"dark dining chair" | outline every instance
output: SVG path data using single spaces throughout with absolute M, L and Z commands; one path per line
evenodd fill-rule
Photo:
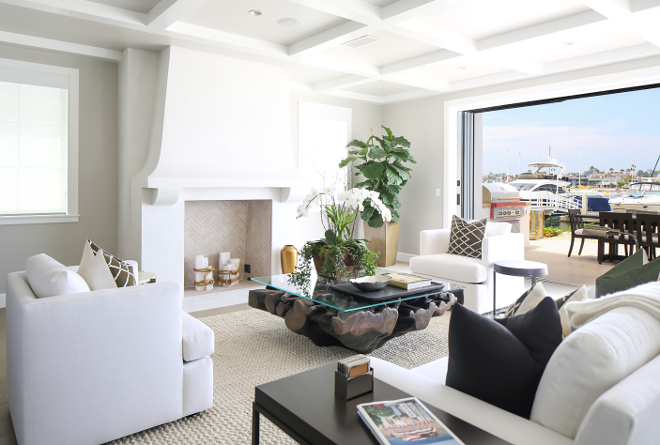
M 649 260 L 656 258 L 656 248 L 660 248 L 660 214 L 640 213 L 636 213 L 636 233 L 639 246 L 644 249 L 647 253 Z
M 633 214 L 620 212 L 599 212 L 599 217 L 600 225 L 611 229 L 620 231 L 621 233 L 612 235 L 598 239 L 598 260 L 600 265 L 605 260 L 620 260 L 626 258 L 628 255 L 633 253 L 633 248 L 637 243 L 635 229 L 635 219 Z M 624 245 L 624 256 L 618 254 L 618 245 Z M 604 252 L 604 245 L 608 243 L 608 255 L 606 256 Z
M 599 239 L 599 236 L 595 235 L 584 234 L 584 221 L 579 215 L 581 211 L 580 209 L 569 209 L 568 213 L 571 229 L 571 243 L 569 248 L 568 257 L 571 257 L 572 251 L 574 245 L 575 239 L 581 239 L 581 244 L 578 253 L 580 256 L 583 249 L 585 239 Z

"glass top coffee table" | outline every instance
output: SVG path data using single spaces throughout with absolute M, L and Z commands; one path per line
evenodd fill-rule
M 289 275 L 280 275 L 250 278 L 251 280 L 265 285 L 266 289 L 251 290 L 249 296 L 249 306 L 284 318 L 285 324 L 292 331 L 310 338 L 316 345 L 323 346 L 340 345 L 360 353 L 368 353 L 379 347 L 390 339 L 412 331 L 425 329 L 433 316 L 443 315 L 458 300 L 462 300 L 463 285 L 445 281 L 443 290 L 423 291 L 419 294 L 383 301 L 375 301 L 352 296 L 338 291 L 330 287 L 342 282 L 319 277 L 313 274 L 302 284 L 292 282 Z M 379 268 L 378 274 L 393 271 Z

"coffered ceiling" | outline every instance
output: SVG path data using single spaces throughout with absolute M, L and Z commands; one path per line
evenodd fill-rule
M 651 56 L 660 55 L 660 0 L 234 0 L 0 0 L 0 42 L 119 61 L 123 48 L 130 47 L 157 51 L 168 45 L 176 45 L 281 66 L 289 73 L 293 88 L 384 104 Z M 363 45 L 345 43 L 366 37 Z M 283 24 L 299 24 L 294 27 L 281 26 L 280 19 L 290 19 Z

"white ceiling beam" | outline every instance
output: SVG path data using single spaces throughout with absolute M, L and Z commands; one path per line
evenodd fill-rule
M 601 14 L 609 18 L 611 22 L 655 45 L 660 47 L 660 26 L 656 23 L 650 23 L 644 19 L 644 15 L 655 8 L 649 5 L 644 11 L 633 14 L 631 4 L 629 0 L 581 0 L 584 4 L 597 11 Z
M 499 73 L 458 81 L 452 82 L 449 84 L 451 92 L 499 84 L 524 79 L 530 77 L 529 75 L 516 71 L 504 71 Z
M 480 40 L 476 43 L 479 51 L 483 51 L 507 45 L 510 45 L 568 30 L 601 22 L 607 19 L 600 14 L 593 11 L 586 12 L 563 18 L 520 29 L 488 38 Z
M 206 0 L 161 0 L 158 4 L 151 9 L 147 14 L 147 23 L 148 27 L 162 30 L 166 29 L 200 4 Z
M 394 24 L 416 18 L 422 15 L 431 13 L 465 0 L 401 0 L 382 8 L 381 17 L 384 22 Z
M 650 43 L 643 44 L 592 54 L 577 57 L 548 63 L 546 65 L 549 72 L 555 73 L 588 68 L 633 60 L 643 58 L 656 56 L 660 55 L 660 48 Z
M 294 3 L 347 19 L 364 24 L 378 24 L 381 20 L 381 8 L 367 2 L 360 0 L 288 0 L 289 2 Z
M 638 13 L 644 11 L 654 10 L 655 9 L 660 8 L 660 0 L 633 0 L 631 4 L 631 8 L 634 13 Z
M 445 92 L 449 91 L 449 83 L 435 76 L 420 69 L 412 70 L 403 73 L 398 73 L 389 75 L 381 76 L 382 79 L 388 81 L 423 89 L 441 92 Z
M 184 36 L 195 41 L 229 49 L 247 51 L 254 54 L 265 55 L 280 58 L 287 58 L 287 46 L 268 42 L 208 28 L 181 22 L 177 22 L 169 27 L 163 34 L 170 35 Z
M 381 75 L 389 75 L 430 65 L 461 55 L 450 51 L 442 50 L 433 53 L 409 59 L 399 62 L 381 67 L 380 71 Z
M 389 104 L 402 102 L 436 96 L 443 93 L 435 91 L 417 89 L 412 91 L 385 96 L 381 100 L 381 104 Z
M 343 24 L 311 37 L 293 44 L 288 47 L 288 54 L 292 56 L 315 53 L 337 46 L 345 42 L 364 35 L 368 27 L 364 24 L 353 22 L 347 22 Z
M 581 0 L 583 4 L 605 16 L 611 18 L 627 15 L 631 13 L 631 4 L 629 0 Z
M 147 14 L 109 6 L 84 0 L 0 0 L 0 3 L 52 13 L 87 20 L 92 20 L 101 23 L 117 26 L 128 26 L 134 29 L 145 27 Z
M 382 99 L 380 96 L 376 96 L 359 93 L 349 91 L 341 90 L 334 90 L 327 93 L 326 94 L 333 96 L 373 103 L 378 104 L 382 104 Z
M 457 33 L 452 32 L 415 19 L 393 25 L 386 26 L 384 29 L 389 32 L 418 41 L 463 54 L 469 54 L 477 51 L 477 44 L 474 40 Z
M 57 40 L 7 32 L 0 31 L 0 42 L 19 46 L 36 48 L 71 54 L 81 55 L 116 62 L 122 61 L 122 52 L 108 49 Z
M 329 81 L 323 82 L 313 85 L 313 91 L 318 92 L 327 92 L 344 88 L 347 88 L 373 82 L 374 78 L 355 75 L 350 75 L 337 78 Z

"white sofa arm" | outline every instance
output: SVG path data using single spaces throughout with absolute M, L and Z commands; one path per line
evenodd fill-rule
M 38 299 L 34 297 L 23 272 L 9 274 L 7 281 L 7 364 L 8 393 L 12 420 L 19 443 L 54 444 L 100 443 L 157 425 L 182 415 L 182 361 L 181 318 L 182 292 L 179 283 L 170 282 L 74 294 Z
M 482 246 L 482 261 L 486 267 L 491 267 L 495 261 L 504 260 L 524 260 L 524 235 L 519 233 L 510 233 L 503 235 L 485 237 Z
M 449 247 L 450 229 L 437 229 L 433 230 L 424 230 L 420 232 L 420 255 L 427 255 L 447 253 Z
M 658 378 L 660 371 L 660 357 L 656 357 L 607 391 L 596 400 L 589 410 L 578 431 L 575 441 L 576 445 L 600 444 L 605 445 L 643 445 L 657 442 L 660 435 L 660 424 L 657 420 L 660 416 L 660 382 Z

